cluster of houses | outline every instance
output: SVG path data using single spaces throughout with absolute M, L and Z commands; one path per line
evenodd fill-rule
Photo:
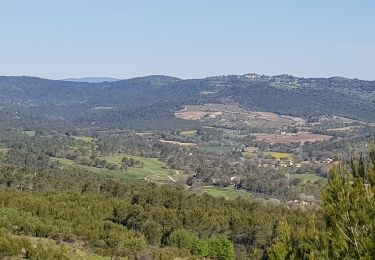
M 274 168 L 279 167 L 293 167 L 300 168 L 304 166 L 306 166 L 312 163 L 321 164 L 331 164 L 335 162 L 334 159 L 328 157 L 326 158 L 313 158 L 313 160 L 296 161 L 296 160 L 289 159 L 267 158 L 261 158 L 257 159 L 258 161 L 258 168 L 266 168 L 270 167 Z M 244 150 L 245 152 L 255 154 L 258 152 L 258 148 L 252 147 L 246 147 Z
M 312 163 L 321 164 L 330 164 L 334 163 L 334 160 L 330 158 L 326 158 L 322 160 L 306 161 L 296 162 L 292 160 L 269 159 L 261 159 L 258 164 L 258 168 L 266 168 L 270 167 L 274 168 L 279 167 L 291 167 L 302 168 L 300 167 L 306 166 Z

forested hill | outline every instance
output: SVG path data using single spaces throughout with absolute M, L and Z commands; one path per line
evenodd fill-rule
M 121 79 L 119 79 L 108 77 L 83 77 L 81 78 L 74 78 L 62 79 L 65 81 L 81 82 L 94 83 L 111 82 L 117 81 Z
M 221 76 L 198 79 L 184 80 L 172 77 L 162 76 L 150 76 L 117 81 L 113 82 L 91 83 L 60 81 L 29 77 L 0 77 L 0 103 L 4 105 L 9 104 L 31 107 L 28 111 L 55 116 L 61 116 L 67 119 L 75 119 L 80 118 L 81 122 L 97 119 L 98 112 L 101 119 L 110 118 L 123 118 L 125 111 L 135 115 L 150 112 L 151 106 L 153 117 L 171 116 L 172 112 L 186 104 L 207 103 L 237 103 L 246 108 L 307 117 L 328 114 L 375 122 L 375 81 L 366 81 L 336 77 L 330 78 L 299 78 L 287 75 L 271 76 L 263 76 L 255 74 L 248 74 L 240 76 Z M 103 111 L 96 108 L 106 108 Z

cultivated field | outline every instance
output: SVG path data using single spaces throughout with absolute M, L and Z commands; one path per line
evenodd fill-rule
M 257 153 L 253 151 L 246 151 L 242 153 L 243 157 L 246 158 L 252 158 L 257 157 Z
M 267 152 L 262 152 L 263 154 L 263 156 L 269 156 L 275 159 L 276 159 L 285 160 L 283 159 L 292 160 L 293 158 L 293 154 L 289 153 L 278 152 L 266 151 Z M 242 153 L 245 158 L 253 158 L 257 156 L 257 152 L 253 151 L 246 151 Z
M 159 182 L 162 183 L 171 182 L 175 182 L 177 178 L 181 176 L 179 172 L 170 169 L 162 162 L 155 158 L 150 158 L 131 156 L 123 154 L 116 154 L 118 155 L 100 157 L 100 158 L 113 163 L 121 164 L 121 161 L 124 156 L 138 160 L 142 161 L 144 164 L 144 168 L 134 168 L 130 167 L 125 171 L 118 171 L 81 165 L 78 164 L 72 160 L 61 158 L 50 157 L 50 161 L 58 161 L 65 167 L 77 167 L 96 172 L 107 176 L 111 176 L 120 179 L 132 181 L 142 180 Z
M 293 155 L 291 153 L 275 152 L 264 152 L 265 155 L 268 155 L 275 159 L 286 159 L 291 160 L 293 159 Z
M 215 118 L 223 114 L 223 112 L 202 111 L 201 111 L 181 111 L 183 112 L 179 112 L 175 113 L 175 116 L 180 119 L 189 120 L 197 120 L 205 118 Z
M 263 141 L 269 143 L 284 143 L 286 144 L 294 142 L 298 142 L 302 143 L 306 142 L 325 141 L 326 141 L 332 138 L 332 136 L 327 135 L 315 134 L 308 132 L 298 132 L 300 133 L 292 134 L 281 135 L 277 134 L 257 133 L 251 134 L 256 137 L 256 140 Z
M 175 116 L 180 119 L 191 120 L 211 120 L 216 119 L 218 124 L 225 126 L 230 127 L 240 124 L 251 127 L 261 127 L 278 128 L 290 125 L 304 124 L 305 120 L 301 118 L 289 116 L 278 115 L 274 113 L 268 112 L 249 111 L 242 108 L 237 105 L 213 104 L 208 104 L 204 105 L 188 105 L 181 111 L 175 113 Z

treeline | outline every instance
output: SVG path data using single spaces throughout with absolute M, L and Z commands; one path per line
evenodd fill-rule
M 0 167 L 0 226 L 2 230 L 0 234 L 2 256 L 21 256 L 33 259 L 38 259 L 35 255 L 53 256 L 58 260 L 68 256 L 61 247 L 40 246 L 36 248 L 27 243 L 29 237 L 45 238 L 70 244 L 83 242 L 87 250 L 99 255 L 118 256 L 131 258 L 171 259 L 178 257 L 204 257 L 216 259 L 332 259 L 348 257 L 352 259 L 370 259 L 374 257 L 375 226 L 373 220 L 375 212 L 374 196 L 375 178 L 375 151 L 371 150 L 370 154 L 353 160 L 350 168 L 342 164 L 337 166 L 331 171 L 327 188 L 322 192 L 322 202 L 319 210 L 309 209 L 290 209 L 282 205 L 274 206 L 255 201 L 239 198 L 232 200 L 212 197 L 206 194 L 199 196 L 172 186 L 159 186 L 154 183 L 126 183 L 82 170 L 33 169 L 9 167 Z M 162 151 L 162 155 L 168 155 L 168 145 Z
M 296 180 L 291 180 L 287 177 L 291 170 L 279 168 L 258 168 L 258 158 L 239 160 L 243 153 L 237 152 L 218 154 L 204 154 L 195 149 L 185 148 L 150 140 L 133 134 L 124 134 L 109 136 L 101 136 L 89 142 L 63 135 L 50 136 L 37 136 L 33 137 L 21 136 L 6 142 L 9 150 L 0 158 L 5 164 L 36 169 L 51 168 L 63 168 L 59 159 L 69 159 L 81 165 L 99 168 L 104 168 L 115 171 L 125 171 L 130 167 L 142 168 L 144 163 L 130 156 L 137 156 L 158 158 L 172 168 L 186 172 L 189 176 L 186 184 L 190 186 L 203 185 L 212 185 L 227 187 L 232 185 L 236 188 L 243 189 L 257 195 L 277 198 L 283 200 L 298 199 L 301 193 L 306 193 L 318 198 L 320 188 L 325 182 L 309 183 Z M 122 163 L 115 163 L 105 160 L 104 155 L 128 154 L 130 158 L 123 158 Z M 293 171 L 299 173 L 305 171 L 319 172 L 325 178 L 327 174 L 322 170 L 310 167 L 309 169 L 305 168 Z
M 297 169 L 292 170 L 288 168 L 258 168 L 258 159 L 250 159 L 238 160 L 236 156 L 224 155 L 222 156 L 206 155 L 198 153 L 193 153 L 188 149 L 172 146 L 174 145 L 165 145 L 160 153 L 159 159 L 163 161 L 170 167 L 174 169 L 183 170 L 191 174 L 186 183 L 190 186 L 203 185 L 211 185 L 225 187 L 233 185 L 234 188 L 244 189 L 256 195 L 271 197 L 283 200 L 299 199 L 301 193 L 306 193 L 313 196 L 318 199 L 320 189 L 325 183 L 324 181 L 310 182 L 302 182 L 298 180 L 290 180 L 287 174 L 294 173 L 300 173 Z
M 40 122 L 45 126 L 56 129 L 72 126 L 77 127 L 111 129 L 115 128 L 145 130 L 181 130 L 199 126 L 197 122 L 176 119 L 172 113 L 188 104 L 226 103 L 230 101 L 252 110 L 264 111 L 301 116 L 305 118 L 326 115 L 338 115 L 368 121 L 375 121 L 373 104 L 375 97 L 372 91 L 375 85 L 374 81 L 363 81 L 338 78 L 320 79 L 286 78 L 282 79 L 253 80 L 240 76 L 214 77 L 204 79 L 186 80 L 162 76 L 151 76 L 142 78 L 95 84 L 48 80 L 28 77 L 0 77 L 0 102 L 4 103 L 4 107 L 11 107 L 12 115 L 7 114 L 0 109 L 0 118 L 5 117 L 12 122 L 10 126 L 19 125 L 18 121 L 24 121 L 28 126 L 36 128 Z M 206 91 L 211 91 L 211 95 L 202 95 Z M 12 105 L 16 103 L 21 105 Z
M 362 156 L 353 159 L 350 166 L 342 164 L 335 166 L 331 171 L 328 186 L 322 193 L 322 202 L 319 211 L 315 214 L 308 216 L 307 225 L 303 226 L 297 226 L 285 219 L 280 223 L 277 233 L 277 238 L 274 244 L 270 247 L 268 256 L 272 259 L 375 259 L 375 184 L 375 148 L 370 151 L 369 156 Z
M 152 147 L 144 142 L 140 142 L 135 136 L 118 138 L 104 137 L 90 143 L 79 139 L 73 138 L 69 136 L 58 134 L 54 136 L 40 136 L 38 135 L 33 137 L 27 136 L 19 132 L 18 135 L 0 137 L 0 141 L 3 141 L 4 145 L 8 150 L 0 159 L 3 163 L 20 167 L 35 168 L 60 168 L 59 158 L 72 160 L 81 165 L 89 166 L 99 168 L 106 168 L 112 170 L 120 170 L 125 171 L 130 167 L 142 168 L 144 163 L 133 158 L 124 158 L 121 164 L 113 163 L 99 157 L 100 156 L 109 155 L 122 152 L 128 152 L 132 151 L 131 154 L 137 154 L 137 151 L 141 154 L 157 156 L 157 153 L 151 149 Z M 50 160 L 51 156 L 55 160 Z
M 235 256 L 240 259 L 260 258 L 266 255 L 266 250 L 272 243 L 277 223 L 284 217 L 290 221 L 303 224 L 305 220 L 304 213 L 298 210 L 289 210 L 283 206 L 267 206 L 260 203 L 239 198 L 231 201 L 206 195 L 199 196 L 170 186 L 159 186 L 153 183 L 147 184 L 141 183 L 129 184 L 105 178 L 86 171 L 46 170 L 34 171 L 9 167 L 0 169 L 0 184 L 1 226 L 9 232 L 18 236 L 46 237 L 57 241 L 73 242 L 82 241 L 86 244 L 88 249 L 100 255 L 131 257 L 153 256 L 153 252 L 158 252 L 160 258 L 193 256 L 220 259 L 231 259 Z

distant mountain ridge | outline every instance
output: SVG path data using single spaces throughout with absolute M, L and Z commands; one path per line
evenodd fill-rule
M 182 79 L 160 75 L 154 75 L 109 82 L 94 83 L 51 80 L 29 77 L 0 77 L 0 104 L 16 104 L 21 108 L 27 106 L 27 113 L 57 117 L 61 116 L 66 119 L 76 120 L 80 123 L 99 122 L 105 123 L 114 121 L 123 126 L 141 117 L 152 120 L 172 118 L 174 111 L 181 109 L 184 105 L 212 103 L 238 104 L 244 108 L 252 110 L 273 112 L 281 114 L 309 117 L 325 115 L 334 115 L 368 121 L 375 122 L 375 81 L 366 81 L 339 77 L 325 78 L 303 78 L 286 75 L 269 76 L 254 74 L 218 76 L 196 79 Z M 109 107 L 114 109 L 92 110 L 96 107 Z
M 121 80 L 119 79 L 118 79 L 110 77 L 83 77 L 81 78 L 72 78 L 62 79 L 62 81 L 82 82 L 89 83 L 95 83 L 112 82 Z

